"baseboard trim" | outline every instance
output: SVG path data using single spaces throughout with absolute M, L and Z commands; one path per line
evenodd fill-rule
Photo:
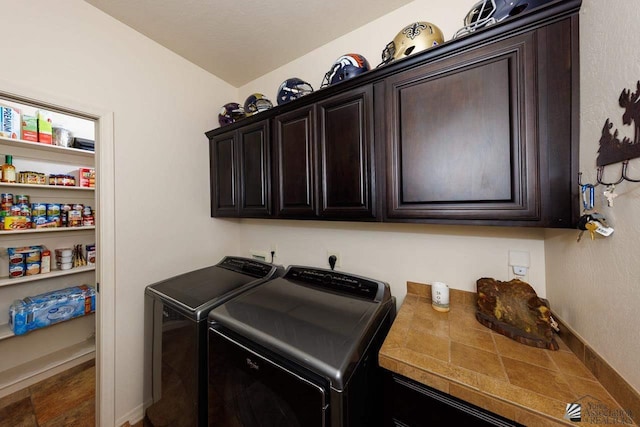
M 134 425 L 139 422 L 143 420 L 145 413 L 145 409 L 153 403 L 151 400 L 150 400 L 134 408 L 126 414 L 121 417 L 117 420 L 115 425 L 124 427 L 125 426 Z

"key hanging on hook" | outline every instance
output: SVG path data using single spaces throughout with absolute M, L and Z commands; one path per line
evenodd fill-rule
M 593 210 L 594 206 L 595 196 L 595 190 L 594 185 L 590 184 L 581 184 L 581 188 L 583 207 L 584 211 Z
M 619 195 L 615 193 L 614 194 L 615 187 L 616 186 L 612 184 L 607 187 L 603 193 L 604 196 L 607 200 L 608 207 L 613 207 L 614 205 L 614 199 Z

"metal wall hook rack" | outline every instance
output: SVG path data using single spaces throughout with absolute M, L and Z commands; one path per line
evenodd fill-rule
M 640 179 L 636 179 L 628 177 L 627 173 L 628 169 L 629 160 L 624 160 L 622 163 L 620 178 L 616 181 L 612 182 L 605 182 L 603 176 L 604 178 L 604 173 L 605 165 L 599 166 L 597 167 L 596 176 L 596 183 L 592 184 L 586 184 L 582 182 L 582 172 L 578 172 L 578 183 L 580 187 L 587 186 L 591 186 L 596 187 L 599 185 L 603 185 L 608 187 L 617 185 L 625 181 L 639 183 Z

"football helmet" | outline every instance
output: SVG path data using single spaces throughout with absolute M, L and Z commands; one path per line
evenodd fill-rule
M 453 39 L 471 33 L 477 29 L 497 23 L 507 18 L 515 16 L 523 12 L 533 9 L 553 0 L 481 0 L 473 6 L 464 19 L 464 26 L 454 34 Z
M 243 107 L 237 103 L 233 102 L 224 105 L 219 112 L 218 119 L 220 126 L 223 126 L 231 124 L 245 117 L 245 113 Z
M 313 92 L 312 86 L 308 83 L 296 77 L 294 77 L 286 80 L 281 84 L 278 91 L 277 100 L 277 104 L 281 105 L 299 98 L 303 96 Z
M 430 22 L 420 21 L 411 24 L 402 29 L 391 42 L 389 42 L 382 52 L 382 62 L 378 66 L 386 65 L 391 62 L 444 43 L 444 36 L 440 28 Z
M 359 54 L 350 53 L 339 57 L 334 63 L 329 71 L 325 75 L 322 82 L 321 87 L 322 88 L 329 86 L 354 77 L 370 70 L 369 64 L 365 57 Z
M 272 102 L 268 99 L 261 93 L 254 93 L 245 99 L 244 107 L 245 115 L 250 116 L 259 112 L 265 111 L 273 107 Z

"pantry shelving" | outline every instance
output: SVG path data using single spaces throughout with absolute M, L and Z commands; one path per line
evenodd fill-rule
M 43 233 L 61 233 L 77 231 L 90 230 L 95 230 L 95 226 L 81 226 L 77 227 L 57 227 L 49 228 L 31 229 L 9 230 L 1 230 L 0 235 L 30 234 Z
M 17 157 L 40 159 L 44 158 L 48 161 L 67 163 L 89 163 L 93 164 L 94 160 L 94 152 L 86 150 L 64 147 L 27 141 L 19 139 L 13 139 L 0 137 L 0 147 L 6 151 L 10 150 Z
M 85 266 L 75 267 L 71 269 L 67 270 L 53 270 L 49 273 L 40 274 L 28 276 L 24 276 L 16 278 L 0 277 L 0 287 L 16 285 L 18 284 L 35 281 L 48 279 L 63 276 L 78 274 L 86 272 L 95 270 L 95 265 L 87 265 Z
M 44 378 L 61 367 L 69 367 L 95 356 L 96 316 L 92 314 L 75 318 L 21 335 L 14 335 L 8 323 L 9 307 L 15 300 L 69 287 L 85 284 L 96 286 L 96 265 L 79 266 L 66 270 L 56 269 L 55 249 L 96 244 L 96 225 L 69 227 L 31 228 L 12 230 L 0 230 L 0 353 L 4 355 L 0 360 L 0 397 L 27 385 L 36 378 Z M 95 168 L 95 152 L 85 150 L 4 137 L 0 137 L 0 163 L 4 162 L 4 156 L 11 155 L 17 172 L 34 171 L 45 175 L 72 174 L 83 168 Z M 75 204 L 96 207 L 96 188 L 64 185 L 47 185 L 0 182 L 0 193 L 29 196 L 29 203 L 58 204 Z M 9 278 L 7 247 L 43 246 L 51 251 L 51 272 Z M 74 136 L 95 140 L 96 124 L 95 119 L 70 112 L 52 109 L 55 124 L 57 119 L 74 132 Z M 0 96 L 0 104 L 20 109 L 25 114 L 33 115 L 36 110 L 48 107 Z
M 52 190 L 57 191 L 71 191 L 92 192 L 96 190 L 94 188 L 84 187 L 61 186 L 49 185 L 28 184 L 14 183 L 4 183 L 0 182 L 0 188 L 4 187 L 13 188 L 21 188 L 25 190 L 40 189 Z

